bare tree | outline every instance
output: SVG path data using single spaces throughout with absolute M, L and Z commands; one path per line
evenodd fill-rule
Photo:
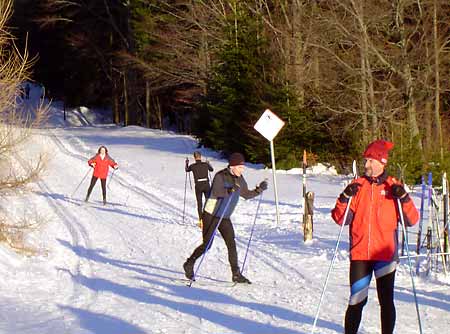
M 0 192 L 2 196 L 2 201 L 6 201 L 7 196 L 22 188 L 28 183 L 36 180 L 42 170 L 44 159 L 39 159 L 35 164 L 24 163 L 19 152 L 20 148 L 32 136 L 32 129 L 44 121 L 46 114 L 46 109 L 42 103 L 38 107 L 31 110 L 21 99 L 24 82 L 29 80 L 28 74 L 33 63 L 29 58 L 27 51 L 20 52 L 15 45 L 13 36 L 9 33 L 6 25 L 12 13 L 12 0 L 0 1 L 0 133 L 0 157 L 2 164 L 0 179 Z M 25 223 L 21 221 L 15 221 L 14 217 L 9 217 L 1 205 L 0 214 L 0 241 L 5 241 L 13 247 L 28 252 L 28 249 L 24 248 L 22 234 L 24 230 L 34 225 Z

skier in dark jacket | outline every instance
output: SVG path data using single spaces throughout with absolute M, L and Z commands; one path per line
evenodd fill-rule
M 263 181 L 253 190 L 249 190 L 246 181 L 242 175 L 245 160 L 242 154 L 238 153 L 234 153 L 230 155 L 228 167 L 218 172 L 214 178 L 210 195 L 205 205 L 202 216 L 203 224 L 202 232 L 203 236 L 203 243 L 195 249 L 191 256 L 187 260 L 183 266 L 187 279 L 194 279 L 194 266 L 195 262 L 207 249 L 208 244 L 221 217 L 223 217 L 218 228 L 227 246 L 229 262 L 231 267 L 232 275 L 232 281 L 239 283 L 251 283 L 248 279 L 241 274 L 238 264 L 238 260 L 233 226 L 230 218 L 239 200 L 240 196 L 246 199 L 254 198 L 263 191 L 267 189 L 267 182 Z
M 202 196 L 204 195 L 206 200 L 208 198 L 210 190 L 210 184 L 209 175 L 208 171 L 213 171 L 213 168 L 208 161 L 204 162 L 201 161 L 201 154 L 199 151 L 195 151 L 193 154 L 196 163 L 189 165 L 189 160 L 190 159 L 186 158 L 185 172 L 193 172 L 194 179 L 195 185 L 195 191 L 197 203 L 197 207 L 199 219 L 198 227 L 202 227 L 202 213 L 203 209 Z

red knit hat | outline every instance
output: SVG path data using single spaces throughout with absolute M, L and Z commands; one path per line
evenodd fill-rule
M 233 166 L 242 165 L 244 164 L 245 160 L 244 156 L 240 153 L 232 153 L 229 158 L 229 166 Z
M 375 159 L 379 161 L 384 164 L 386 164 L 388 159 L 388 154 L 390 150 L 394 147 L 394 143 L 388 141 L 382 140 L 376 140 L 368 145 L 366 149 L 363 154 L 364 159 L 365 158 L 370 158 Z

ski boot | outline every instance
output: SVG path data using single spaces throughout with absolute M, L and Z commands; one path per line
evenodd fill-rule
M 106 203 L 106 199 L 103 199 L 103 204 L 105 207 Z
M 194 266 L 195 262 L 189 259 L 187 259 L 187 261 L 183 264 L 183 268 L 185 273 L 186 278 L 187 278 L 190 280 L 194 280 Z
M 232 276 L 232 281 L 236 283 L 244 283 L 251 284 L 251 281 L 250 281 L 244 276 L 239 272 L 241 271 L 236 271 L 238 272 L 234 272 Z

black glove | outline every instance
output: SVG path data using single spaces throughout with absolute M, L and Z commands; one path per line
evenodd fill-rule
M 263 192 L 263 191 L 267 190 L 268 186 L 267 180 L 266 182 L 265 180 L 263 181 L 256 187 L 256 191 L 259 193 Z
M 396 199 L 400 199 L 405 197 L 407 193 L 403 186 L 404 185 L 397 184 L 393 184 L 391 188 L 392 196 Z
M 344 189 L 343 193 L 347 198 L 355 196 L 359 190 L 359 187 L 361 187 L 361 184 L 357 183 L 351 183 Z

